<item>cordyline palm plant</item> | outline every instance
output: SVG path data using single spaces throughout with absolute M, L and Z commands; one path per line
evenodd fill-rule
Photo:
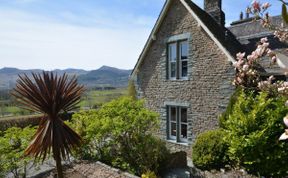
M 26 155 L 34 156 L 36 160 L 41 158 L 43 162 L 52 149 L 53 157 L 56 161 L 56 165 L 59 178 L 63 177 L 61 161 L 63 159 L 67 159 L 72 150 L 81 145 L 81 140 L 80 136 L 64 123 L 61 117 L 61 113 L 67 112 L 76 109 L 81 96 L 84 91 L 84 87 L 77 84 L 76 76 L 69 80 L 67 75 L 59 76 L 55 75 L 51 72 L 44 72 L 41 74 L 32 73 L 33 79 L 32 81 L 27 75 L 19 76 L 16 86 L 12 92 L 12 94 L 17 100 L 23 108 L 44 114 L 43 118 L 42 118 L 37 131 L 34 136 L 34 137 L 29 146 L 25 151 Z

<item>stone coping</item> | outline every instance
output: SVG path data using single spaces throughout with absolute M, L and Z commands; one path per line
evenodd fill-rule
M 80 162 L 73 163 L 64 169 L 64 175 L 65 177 L 74 178 L 139 178 L 139 177 L 126 172 L 124 172 L 119 169 L 114 168 L 103 163 L 97 161 L 97 162 L 80 161 Z M 55 168 L 54 170 L 48 173 L 44 173 L 45 175 L 42 173 L 32 177 L 35 178 L 53 178 L 55 175 Z

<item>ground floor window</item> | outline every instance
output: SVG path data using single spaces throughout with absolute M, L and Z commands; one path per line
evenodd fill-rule
M 185 107 L 171 106 L 167 106 L 168 115 L 167 122 L 167 136 L 169 140 L 174 140 L 178 142 L 187 142 L 187 129 L 188 125 L 187 118 L 187 108 Z

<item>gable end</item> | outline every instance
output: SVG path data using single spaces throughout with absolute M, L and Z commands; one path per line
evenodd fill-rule
M 151 33 L 147 41 L 141 54 L 140 55 L 138 60 L 131 74 L 131 78 L 135 78 L 138 71 L 138 69 L 140 65 L 144 59 L 146 54 L 150 47 L 153 41 L 156 40 L 156 34 L 160 27 L 173 1 L 180 1 L 182 4 L 188 11 L 192 16 L 209 36 L 216 44 L 226 56 L 228 60 L 229 61 L 233 63 L 236 62 L 234 58 L 221 42 L 217 38 L 210 30 L 197 14 L 192 10 L 192 7 L 201 9 L 190 0 L 166 0 L 166 1 L 163 8 Z

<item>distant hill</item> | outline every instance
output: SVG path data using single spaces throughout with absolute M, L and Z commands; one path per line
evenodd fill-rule
M 107 86 L 116 87 L 123 87 L 127 86 L 129 76 L 131 72 L 131 70 L 123 70 L 107 66 L 102 66 L 102 67 L 96 70 L 88 71 L 80 69 L 71 69 L 71 68 L 63 70 L 57 69 L 52 71 L 60 75 L 64 74 L 65 73 L 69 75 L 70 76 L 76 75 L 78 78 L 78 82 L 85 85 L 87 88 Z M 30 77 L 32 72 L 37 73 L 44 71 L 40 69 L 23 70 L 15 68 L 10 68 L 6 67 L 1 69 L 0 70 L 0 90 L 4 90 L 11 89 L 15 86 L 19 74 L 26 74 Z
M 81 83 L 87 86 L 87 87 L 100 86 L 108 86 L 119 87 L 123 87 L 127 86 L 128 82 L 128 79 L 131 72 L 131 70 L 123 70 L 107 66 L 103 66 L 97 70 L 93 70 L 87 73 L 88 74 L 81 75 L 78 77 L 79 83 Z

